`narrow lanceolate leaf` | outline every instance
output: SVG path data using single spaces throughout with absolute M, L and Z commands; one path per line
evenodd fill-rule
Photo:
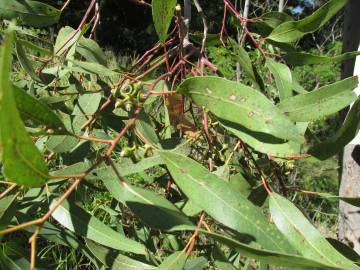
M 116 169 L 120 172 L 122 176 L 126 176 L 137 173 L 145 171 L 145 170 L 163 163 L 163 162 L 158 154 L 155 154 L 154 156 L 142 159 L 140 162 L 134 163 L 129 159 L 123 159 L 120 163 L 115 163 Z M 104 166 L 93 170 L 87 178 L 91 180 L 96 179 L 100 179 L 105 182 L 114 178 L 114 173 L 113 169 L 109 166 Z
M 360 54 L 359 50 L 352 52 L 348 52 L 340 55 L 334 56 L 331 57 L 327 56 L 314 55 L 309 53 L 303 52 L 292 52 L 285 55 L 284 58 L 287 63 L 294 66 L 299 66 L 315 64 L 334 63 L 341 62 L 354 57 Z
M 283 23 L 288 21 L 292 21 L 294 19 L 293 18 L 284 12 L 281 12 L 274 11 L 263 14 L 263 15 L 253 22 L 248 22 L 255 26 L 257 32 L 264 36 L 266 36 L 270 34 L 274 28 Z
M 318 261 L 322 263 L 348 270 L 353 269 L 360 269 L 360 267 L 357 266 L 342 255 L 335 249 L 332 246 L 317 230 L 293 204 L 285 198 L 275 193 L 271 193 L 269 205 L 271 214 L 275 224 L 293 246 L 297 250 L 305 257 Z
M 179 252 L 174 252 L 173 254 L 166 258 L 165 259 L 157 269 L 158 270 L 183 270 L 186 260 L 187 257 L 185 252 L 183 251 L 177 251 Z
M 152 125 L 150 117 L 148 116 L 144 110 L 142 110 L 138 116 L 136 121 L 135 123 L 136 127 L 135 129 L 136 133 L 143 142 L 149 144 L 153 146 L 155 146 L 159 144 L 159 138 L 157 134 L 153 125 Z
M 0 18 L 9 20 L 18 19 L 20 22 L 22 24 L 34 27 L 45 27 L 49 26 L 58 22 L 61 14 L 61 11 L 51 6 L 41 2 L 36 1 L 24 0 L 20 1 L 16 0 L 2 0 L 0 3 Z
M 278 252 L 270 250 L 266 250 L 255 247 L 252 245 L 248 245 L 226 236 L 215 233 L 210 232 L 206 230 L 200 229 L 198 231 L 203 234 L 218 242 L 223 244 L 239 252 L 243 256 L 249 257 L 265 263 L 275 266 L 290 267 L 287 269 L 302 269 L 315 270 L 313 269 L 322 270 L 339 270 L 343 268 L 336 267 L 317 261 L 311 259 L 305 258 L 299 255 L 290 254 L 285 252 Z
M 224 120 L 242 126 L 251 131 L 265 133 L 282 139 L 295 141 L 301 143 L 303 139 L 295 125 L 284 115 L 277 109 L 275 105 L 262 94 L 254 89 L 244 85 L 218 77 L 198 77 L 185 80 L 179 87 L 177 91 L 188 96 L 198 105 L 205 107 L 218 117 L 220 120 Z
M 55 211 L 52 215 L 55 220 L 71 231 L 79 235 L 87 238 L 105 246 L 118 250 L 140 254 L 146 254 L 145 246 L 135 241 L 125 237 L 124 235 L 113 230 L 78 206 L 65 200 Z
M 256 69 L 255 69 L 249 56 L 245 49 L 238 44 L 235 40 L 231 39 L 229 39 L 230 43 L 234 48 L 235 52 L 235 58 L 242 68 L 245 74 L 249 77 L 252 82 L 254 87 L 258 89 L 263 90 L 264 88 L 264 84 L 259 74 L 258 74 Z
M 24 186 L 38 186 L 46 182 L 47 178 L 47 167 L 42 156 L 27 133 L 23 124 L 16 106 L 13 89 L 9 79 L 10 75 L 10 66 L 12 62 L 11 51 L 14 38 L 14 33 L 8 33 L 5 38 L 5 42 L 0 46 L 0 126 L 1 128 L 0 133 L 1 143 L 3 150 L 3 168 L 5 176 L 11 181 Z
M 266 64 L 269 69 L 273 75 L 275 80 L 276 85 L 279 92 L 280 100 L 283 100 L 292 96 L 292 89 L 293 85 L 292 80 L 292 75 L 290 69 L 285 65 L 281 63 L 279 63 L 269 58 L 266 60 Z
M 112 250 L 99 245 L 90 240 L 87 240 L 86 243 L 90 250 L 96 257 L 97 259 L 110 269 L 117 270 L 153 270 L 157 268 L 155 267 L 144 263 L 130 258 Z
M 16 105 L 18 109 L 23 120 L 29 120 L 34 121 L 32 122 L 36 124 L 43 125 L 47 129 L 52 130 L 49 132 L 56 134 L 67 134 L 68 132 L 60 118 L 46 105 L 37 99 L 28 94 L 22 89 L 18 88 L 19 87 L 13 85 L 13 88 Z
M 22 45 L 17 42 L 16 43 L 16 51 L 18 59 L 22 67 L 29 76 L 34 80 L 38 82 L 41 82 L 41 80 L 37 74 L 36 73 L 30 61 L 27 57 L 25 51 L 22 46 Z
M 324 160 L 340 152 L 344 147 L 346 145 L 354 139 L 358 133 L 360 129 L 360 99 L 358 99 L 352 106 L 346 117 L 346 118 L 342 126 L 332 137 L 325 141 L 315 145 L 308 150 L 308 153 L 321 160 Z
M 330 200 L 341 200 L 347 203 L 357 207 L 360 207 L 360 197 L 341 197 L 328 193 L 317 193 L 317 192 L 311 195 L 322 197 L 320 198 L 322 198 Z
M 357 95 L 352 90 L 356 88 L 358 84 L 358 77 L 351 77 L 344 80 L 319 88 L 308 93 L 289 98 L 279 103 L 278 107 L 284 114 L 288 116 L 294 121 L 304 122 L 316 120 L 339 111 L 357 99 Z
M 311 15 L 301 20 L 297 21 L 291 21 L 283 23 L 276 27 L 271 33 L 268 37 L 268 39 L 279 42 L 283 42 L 286 43 L 295 41 L 303 36 L 308 33 L 312 33 L 320 28 L 327 22 L 346 4 L 347 0 L 330 0 L 324 5 Z
M 167 37 L 168 30 L 171 23 L 175 8 L 177 1 L 175 0 L 153 0 L 152 3 L 152 16 L 156 31 L 159 37 L 161 42 L 165 42 L 165 41 Z
M 192 227 L 194 226 L 186 216 L 176 207 L 162 196 L 158 195 L 152 191 L 140 188 L 124 182 L 119 182 L 114 173 L 112 178 L 103 182 L 109 191 L 115 199 L 125 204 L 146 224 L 151 227 L 162 230 L 169 230 L 174 229 L 178 226 L 188 226 Z
M 268 221 L 259 208 L 255 206 L 242 195 L 235 191 L 229 184 L 207 170 L 194 160 L 170 151 L 161 151 L 160 153 L 175 182 L 188 198 L 199 207 L 203 209 L 211 216 L 218 221 L 231 228 L 243 234 L 247 235 L 254 241 L 259 244 L 264 248 L 272 250 L 292 252 L 292 248 L 277 229 Z
M 119 73 L 112 70 L 100 64 L 94 62 L 90 62 L 73 60 L 71 62 L 74 66 L 71 67 L 72 70 L 76 72 L 89 74 L 93 74 L 102 76 L 106 77 L 119 75 Z
M 240 125 L 235 124 L 227 121 L 219 121 L 225 129 L 229 131 L 257 151 L 274 157 L 282 157 L 284 158 L 299 155 L 301 154 L 301 144 L 291 141 L 286 142 L 273 136 L 262 133 L 253 132 L 244 128 Z

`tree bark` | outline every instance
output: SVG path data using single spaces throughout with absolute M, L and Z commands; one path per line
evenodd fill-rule
M 353 141 L 345 147 L 342 158 L 341 175 L 339 196 L 344 197 L 360 197 L 360 146 L 355 144 L 358 142 Z M 344 202 L 340 201 L 339 204 L 339 224 L 338 239 L 353 247 L 356 252 L 360 254 L 360 209 Z M 360 36 L 360 32 L 357 27 L 360 23 L 360 18 L 358 15 L 360 8 L 360 1 L 356 0 L 350 0 L 347 5 L 345 12 L 343 51 L 345 52 L 357 50 L 359 46 Z M 356 61 L 358 61 L 356 73 L 359 74 L 354 74 L 355 58 L 345 61 L 342 68 L 342 79 L 354 75 L 360 75 L 360 58 L 358 57 Z
M 278 9 L 279 12 L 283 12 L 285 3 L 284 4 L 285 0 L 279 0 L 279 4 Z

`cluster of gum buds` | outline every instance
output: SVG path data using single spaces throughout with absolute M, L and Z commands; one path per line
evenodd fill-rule
M 151 156 L 153 153 L 153 146 L 146 144 L 143 146 L 139 146 L 139 145 L 135 143 L 131 146 L 124 147 L 120 153 L 120 157 L 126 157 L 131 158 L 134 163 L 138 162 L 142 159 L 142 155 L 145 158 Z
M 133 111 L 133 109 L 139 107 L 139 106 L 144 100 L 143 86 L 142 82 L 138 82 L 134 83 L 126 82 L 128 83 L 125 83 L 119 88 L 114 89 L 112 92 L 113 97 L 116 99 L 115 107 L 118 108 L 120 107 L 129 112 Z

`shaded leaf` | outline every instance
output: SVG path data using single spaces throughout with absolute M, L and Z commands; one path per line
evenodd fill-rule
M 260 208 L 256 207 L 241 194 L 235 191 L 229 184 L 210 172 L 195 161 L 184 156 L 168 151 L 161 151 L 160 154 L 168 168 L 175 182 L 188 198 L 194 202 L 198 206 L 203 209 L 211 216 L 218 221 L 231 228 L 249 237 L 249 239 L 259 244 L 264 248 L 273 250 L 292 251 L 291 247 L 276 228 L 271 224 L 262 213 Z
M 301 20 L 285 22 L 276 27 L 267 38 L 268 39 L 279 42 L 292 42 L 304 36 L 305 34 L 314 32 L 323 26 L 327 22 L 346 4 L 347 0 L 330 0 L 311 15 Z
M 274 222 L 279 229 L 286 237 L 293 246 L 299 252 L 305 257 L 336 267 L 349 270 L 352 269 L 360 269 L 360 268 L 336 251 L 331 245 L 317 230 L 293 204 L 283 197 L 273 192 L 270 197 L 269 208 Z
M 344 61 L 348 59 L 353 58 L 358 55 L 360 55 L 360 51 L 356 51 L 352 52 L 348 52 L 340 55 L 330 57 L 326 56 L 314 55 L 309 53 L 303 52 L 293 52 L 287 53 L 284 57 L 285 61 L 289 64 L 295 66 L 301 66 L 305 65 L 318 64 L 335 63 Z
M 108 267 L 112 270 L 150 270 L 155 269 L 155 267 L 136 260 L 130 258 L 112 250 L 99 245 L 90 240 L 87 240 L 86 243 L 89 248 L 99 261 L 101 261 L 104 265 Z
M 346 117 L 344 122 L 341 128 L 331 137 L 325 141 L 315 145 L 308 150 L 308 153 L 321 160 L 324 160 L 338 153 L 350 142 L 355 138 L 359 131 L 360 127 L 360 99 L 358 99 L 352 106 Z
M 289 98 L 279 103 L 278 107 L 282 112 L 290 117 L 294 121 L 304 122 L 316 120 L 339 111 L 357 99 L 357 95 L 352 90 L 356 88 L 358 84 L 358 77 L 351 77 L 332 84 L 321 87 L 308 93 Z
M 51 133 L 62 134 L 69 134 L 60 118 L 46 105 L 39 100 L 28 94 L 23 90 L 17 87 L 18 86 L 13 86 L 14 95 L 17 108 L 19 111 L 23 120 L 31 120 L 35 123 L 40 125 L 44 125 L 48 129 L 52 129 Z
M 16 42 L 16 46 L 15 46 L 18 59 L 22 67 L 25 71 L 34 81 L 41 82 L 41 80 L 37 74 L 36 73 L 29 59 L 28 59 L 25 51 L 20 43 Z
M 54 219 L 69 230 L 105 246 L 118 250 L 140 254 L 146 254 L 145 247 L 141 244 L 124 236 L 124 235 L 113 230 L 78 206 L 65 200 L 55 211 L 52 215 Z
M 198 77 L 185 80 L 178 88 L 177 91 L 190 97 L 195 103 L 208 109 L 220 119 L 240 125 L 251 131 L 265 133 L 283 139 L 287 139 L 302 142 L 303 138 L 299 133 L 295 125 L 277 109 L 275 105 L 262 94 L 254 89 L 244 85 L 218 77 Z
M 112 177 L 103 182 L 104 184 L 115 199 L 127 205 L 131 210 L 136 215 L 146 224 L 151 227 L 163 230 L 169 230 L 174 229 L 178 226 L 188 225 L 192 227 L 193 225 L 189 220 L 182 212 L 166 199 L 152 191 L 140 188 L 125 182 L 120 182 L 114 172 Z
M 45 183 L 47 179 L 47 167 L 42 156 L 27 133 L 23 124 L 16 106 L 13 89 L 9 80 L 10 74 L 10 66 L 12 62 L 11 49 L 14 38 L 14 34 L 10 32 L 6 36 L 4 44 L 1 45 L 0 64 L 0 125 L 1 143 L 3 150 L 3 167 L 5 176 L 13 182 L 25 186 L 38 186 Z
M 292 156 L 299 155 L 301 151 L 301 144 L 291 141 L 287 142 L 283 140 L 267 134 L 258 132 L 254 132 L 234 123 L 228 121 L 220 120 L 221 125 L 226 129 L 232 133 L 257 151 L 263 153 L 276 157 L 284 157 L 284 158 Z
M 155 28 L 161 42 L 164 43 L 167 37 L 167 33 L 171 23 L 177 1 L 175 0 L 153 0 L 152 3 L 152 15 Z
M 22 24 L 34 27 L 46 27 L 54 24 L 58 22 L 61 14 L 61 11 L 51 6 L 41 2 L 36 1 L 24 0 L 20 1 L 16 0 L 2 0 L 0 3 L 0 18 L 9 20 L 18 19 L 20 22 Z
M 293 21 L 293 18 L 284 12 L 271 11 L 260 16 L 257 20 L 253 22 L 252 21 L 248 22 L 253 25 L 254 25 L 261 35 L 266 36 L 270 34 L 272 30 L 281 24 L 288 21 Z

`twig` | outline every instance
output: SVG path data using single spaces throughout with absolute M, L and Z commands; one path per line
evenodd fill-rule
M 4 197 L 14 189 L 17 185 L 13 183 L 14 184 L 12 184 L 4 191 L 0 194 L 0 199 L 2 199 Z

